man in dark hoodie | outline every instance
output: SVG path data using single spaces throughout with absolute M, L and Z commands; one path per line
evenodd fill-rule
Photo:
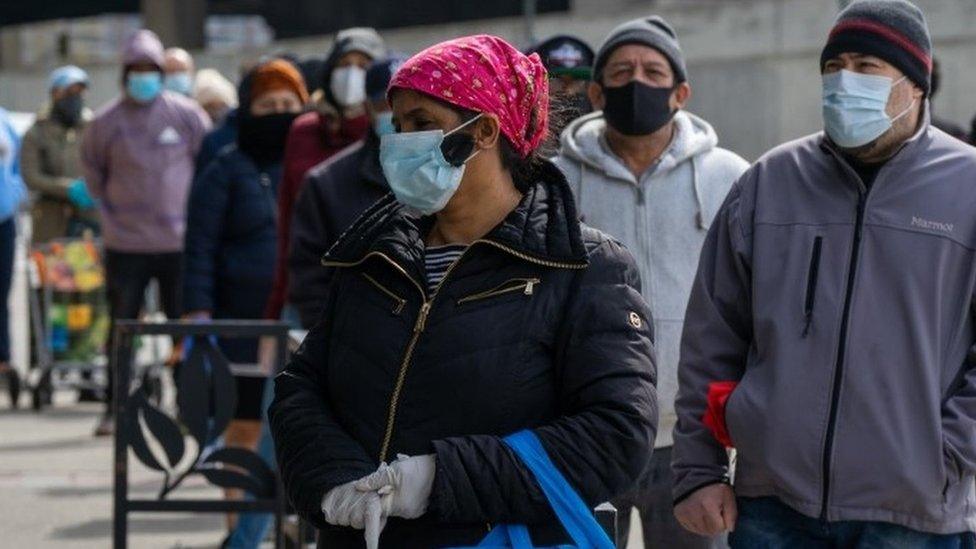
M 388 192 L 389 188 L 379 163 L 379 148 L 380 138 L 395 131 L 392 122 L 392 113 L 386 99 L 386 91 L 391 77 L 404 60 L 399 57 L 391 57 L 375 63 L 368 69 L 366 76 L 367 112 L 372 123 L 365 139 L 351 146 L 310 170 L 295 206 L 291 228 L 292 240 L 288 259 L 289 277 L 292 282 L 289 286 L 288 300 L 297 310 L 303 327 L 311 327 L 317 319 L 321 302 L 326 290 L 326 272 L 321 265 L 321 257 L 353 221 L 368 207 Z
M 278 245 L 274 288 L 266 310 L 266 317 L 274 319 L 280 318 L 287 294 L 288 282 L 287 260 L 289 247 L 292 211 L 308 170 L 365 136 L 369 121 L 365 109 L 365 70 L 372 61 L 385 56 L 385 46 L 381 37 L 373 28 L 350 28 L 339 32 L 325 64 L 322 87 L 324 101 L 318 110 L 304 114 L 295 121 L 289 134 L 285 151 L 282 180 L 279 191 Z

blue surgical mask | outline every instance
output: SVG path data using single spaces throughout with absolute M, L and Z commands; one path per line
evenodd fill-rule
M 376 135 L 381 137 L 387 135 L 395 133 L 395 127 L 392 120 L 393 116 L 392 111 L 378 112 L 373 117 L 372 123 Z
M 126 83 L 126 87 L 128 95 L 138 102 L 144 103 L 148 103 L 154 100 L 162 91 L 162 74 L 153 70 L 152 72 L 130 72 L 127 77 Z
M 164 79 L 164 87 L 166 90 L 181 94 L 188 97 L 191 93 L 193 85 L 193 80 L 189 72 L 177 72 L 166 75 Z
M 431 215 L 443 209 L 457 190 L 464 173 L 465 163 L 473 157 L 478 151 L 473 152 L 456 166 L 447 161 L 442 150 L 441 145 L 445 137 L 456 132 L 480 118 L 480 114 L 445 134 L 442 130 L 437 130 L 387 134 L 381 137 L 380 152 L 380 160 L 384 174 L 398 202 L 422 215 Z
M 914 104 L 914 99 L 905 110 L 892 119 L 885 111 L 892 88 L 907 78 L 905 77 L 893 82 L 889 77 L 857 73 L 845 70 L 841 70 L 822 76 L 823 92 L 823 102 L 822 107 L 825 132 L 835 144 L 843 148 L 856 148 L 872 142 L 889 130 L 894 122 L 907 114 Z

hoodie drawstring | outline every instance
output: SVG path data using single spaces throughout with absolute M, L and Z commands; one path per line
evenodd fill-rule
M 701 190 L 699 186 L 699 179 L 698 168 L 696 162 L 696 157 L 692 155 L 691 160 L 692 182 L 693 192 L 697 207 L 696 222 L 699 229 L 706 230 L 708 229 L 704 216 L 704 207 Z
M 578 189 L 576 200 L 577 200 L 577 210 L 579 213 L 579 219 L 581 222 L 585 222 L 585 217 L 583 205 L 583 197 L 586 169 L 584 161 L 579 162 L 580 170 Z

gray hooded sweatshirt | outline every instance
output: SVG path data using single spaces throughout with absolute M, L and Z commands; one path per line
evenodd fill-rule
M 674 401 L 677 390 L 678 354 L 685 310 L 707 229 L 735 180 L 747 169 L 749 163 L 733 153 L 717 147 L 717 134 L 708 123 L 691 113 L 680 111 L 674 117 L 676 131 L 671 143 L 657 162 L 638 179 L 609 148 L 604 135 L 606 124 L 601 112 L 591 113 L 572 122 L 561 135 L 560 154 L 553 160 L 565 174 L 575 195 L 581 216 L 587 224 L 614 236 L 634 255 L 641 273 L 643 295 L 653 313 L 658 367 L 658 388 L 660 416 L 656 447 L 669 447 L 675 422 Z
M 783 145 L 764 156 L 737 181 L 708 234 L 688 308 L 682 344 L 673 461 L 676 500 L 727 476 L 727 454 L 702 423 L 710 382 L 739 381 L 725 405 L 725 423 L 737 453 L 734 487 L 740 497 L 774 496 L 801 514 L 830 521 L 878 521 L 898 524 L 918 531 L 945 534 L 976 530 L 976 346 L 973 297 L 976 275 L 976 150 L 929 125 L 929 121 L 881 168 L 870 190 L 820 133 Z

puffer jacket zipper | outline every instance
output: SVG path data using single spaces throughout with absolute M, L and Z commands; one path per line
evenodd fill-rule
M 371 252 L 355 262 L 336 262 L 323 260 L 322 264 L 327 267 L 351 267 L 361 264 L 371 257 L 381 257 L 409 280 L 419 291 L 423 301 L 399 368 L 388 408 L 387 420 L 378 460 L 384 463 L 388 456 L 396 421 L 396 416 L 400 398 L 412 357 L 419 339 L 426 327 L 426 322 L 436 297 L 454 269 L 474 246 L 480 244 L 488 245 L 506 252 L 516 257 L 535 264 L 553 268 L 576 269 L 585 269 L 588 263 L 569 263 L 549 261 L 533 257 L 491 240 L 483 239 L 472 242 L 460 257 L 449 267 L 440 283 L 434 288 L 429 297 L 423 286 L 407 273 L 405 269 L 384 253 L 380 252 Z
M 804 303 L 804 327 L 802 333 L 802 337 L 807 337 L 812 323 L 817 286 L 823 236 L 816 236 L 814 241 L 808 273 L 806 293 Z
M 862 234 L 865 208 L 870 187 L 863 191 L 859 188 L 856 210 L 856 218 L 848 270 L 843 313 L 840 326 L 840 332 L 832 386 L 829 414 L 822 461 L 822 479 L 823 487 L 820 519 L 823 523 L 827 521 L 830 485 L 831 461 L 834 435 L 838 412 L 838 404 L 843 376 L 844 363 L 847 340 L 848 324 Z M 864 183 L 860 183 L 862 189 Z
M 468 303 L 519 291 L 523 292 L 527 296 L 533 295 L 535 286 L 542 281 L 538 278 L 518 278 L 508 280 L 495 288 L 463 297 L 457 300 L 457 305 L 461 305 Z

